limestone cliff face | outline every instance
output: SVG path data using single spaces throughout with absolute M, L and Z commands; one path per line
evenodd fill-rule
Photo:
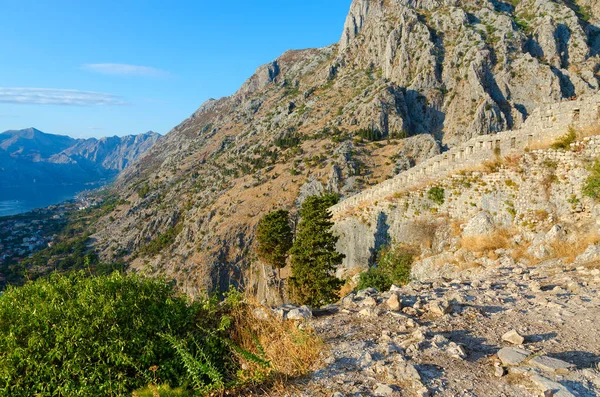
M 482 134 L 518 127 L 536 106 L 569 97 L 593 93 L 598 90 L 598 56 L 596 19 L 581 21 L 576 10 L 552 1 L 521 1 L 516 5 L 500 2 L 486 2 L 477 5 L 468 1 L 377 1 L 354 1 L 344 27 L 337 63 L 350 68 L 372 68 L 380 71 L 384 79 L 403 88 L 403 98 L 410 112 L 401 116 L 407 129 L 414 133 L 422 132 L 437 133 L 443 141 L 452 144 Z M 597 10 L 597 5 L 589 5 L 590 10 Z
M 600 63 L 599 14 L 596 0 L 565 4 L 548 0 L 524 0 L 516 2 L 461 0 L 353 0 L 339 43 L 323 48 L 287 52 L 259 69 L 233 96 L 207 102 L 125 171 L 117 185 L 117 193 L 129 201 L 101 221 L 96 245 L 108 259 L 123 254 L 140 271 L 163 274 L 177 279 L 181 288 L 191 294 L 231 283 L 245 283 L 245 267 L 253 261 L 252 238 L 255 225 L 263 214 L 276 208 L 295 210 L 299 197 L 310 191 L 331 190 L 347 197 L 477 135 L 518 128 L 539 105 L 598 92 Z M 176 236 L 158 255 L 147 255 L 143 247 L 167 232 Z M 383 140 L 371 143 L 359 137 L 366 129 L 377 132 Z

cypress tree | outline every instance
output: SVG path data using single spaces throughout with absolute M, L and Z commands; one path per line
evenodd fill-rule
M 260 259 L 269 265 L 279 269 L 285 267 L 287 257 L 293 241 L 293 235 L 289 220 L 289 212 L 284 210 L 278 210 L 265 215 L 259 222 L 257 228 L 257 241 L 258 243 L 256 251 Z
M 298 303 L 318 307 L 338 300 L 338 292 L 343 282 L 335 277 L 335 270 L 342 262 L 344 255 L 337 252 L 335 248 L 338 238 L 330 231 L 333 225 L 328 208 L 336 203 L 338 199 L 337 195 L 330 194 L 319 196 L 310 196 L 304 202 L 300 212 L 301 220 L 298 226 L 296 238 L 291 249 L 292 258 L 291 262 L 292 270 L 292 276 L 290 282 L 293 294 Z

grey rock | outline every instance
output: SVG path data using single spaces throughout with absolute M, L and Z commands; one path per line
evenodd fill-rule
M 285 319 L 286 313 L 286 311 L 282 308 L 276 308 L 272 310 L 275 317 L 281 320 Z
M 354 293 L 350 293 L 350 294 L 344 297 L 341 301 L 341 305 L 344 307 L 350 307 L 354 305 L 354 299 L 355 295 Z
M 506 372 L 505 368 L 500 365 L 496 365 L 494 368 L 494 375 L 497 377 L 503 377 L 506 373 Z
M 300 207 L 306 198 L 311 196 L 324 194 L 325 190 L 323 184 L 315 178 L 311 177 L 306 183 L 302 185 L 298 194 L 296 201 L 296 206 Z
M 463 230 L 463 236 L 469 236 L 486 235 L 492 233 L 497 228 L 488 212 L 480 212 L 470 219 L 465 226 Z
M 452 357 L 463 360 L 464 359 L 468 356 L 466 351 L 464 347 L 454 342 L 450 342 L 446 348 L 446 352 L 450 354 Z
M 537 356 L 529 360 L 529 364 L 533 366 L 548 372 L 563 374 L 568 373 L 569 370 L 575 367 L 575 365 L 561 360 L 545 356 Z
M 527 254 L 531 255 L 537 259 L 543 259 L 549 257 L 553 254 L 554 251 L 553 251 L 552 247 L 545 243 L 536 244 L 534 243 L 527 249 Z
M 292 309 L 287 313 L 286 318 L 288 320 L 304 320 L 308 319 L 312 317 L 312 312 L 310 308 L 306 306 L 302 306 L 302 307 Z
M 544 239 L 547 243 L 551 243 L 555 241 L 561 241 L 565 239 L 567 235 L 566 231 L 562 225 L 558 224 L 556 224 L 547 232 Z
M 497 354 L 503 365 L 519 365 L 527 359 L 531 354 L 531 352 L 527 350 L 511 347 L 505 347 L 500 350 Z
M 397 173 L 407 170 L 422 162 L 439 154 L 440 154 L 440 145 L 435 141 L 434 137 L 428 134 L 421 134 L 416 136 L 407 138 L 402 141 L 403 145 L 397 155 L 398 161 L 397 159 L 394 171 Z
M 585 251 L 581 254 L 576 257 L 575 262 L 577 264 L 590 262 L 600 260 L 600 244 L 592 244 L 594 245 L 589 245 Z
M 371 297 L 375 295 L 377 295 L 378 292 L 377 289 L 373 288 L 366 288 L 368 289 L 361 290 L 356 293 L 356 298 L 360 298 Z
M 268 319 L 270 315 L 267 309 L 260 307 L 253 310 L 252 313 L 255 318 L 259 320 L 266 320 Z
M 401 302 L 397 294 L 396 293 L 392 293 L 390 297 L 386 302 L 387 305 L 390 310 L 395 311 L 400 311 L 402 307 Z
M 360 365 L 363 367 L 369 367 L 374 361 L 372 355 L 370 354 L 371 353 L 367 351 L 365 352 L 364 352 L 360 359 Z
M 396 375 L 398 379 L 406 381 L 421 382 L 421 377 L 419 373 L 414 365 L 408 362 L 404 361 L 398 361 L 397 366 Z
M 549 391 L 551 396 L 558 397 L 576 397 L 566 387 L 559 383 L 546 378 L 539 375 L 533 375 L 531 378 L 532 382 L 538 386 L 541 391 L 545 393 Z
M 366 296 L 361 302 L 360 300 L 360 306 L 365 307 L 373 307 L 377 306 L 377 300 L 374 298 L 370 296 Z
M 516 345 L 522 345 L 525 339 L 516 331 L 512 330 L 502 335 L 502 340 L 503 340 Z
M 361 316 L 366 317 L 377 317 L 379 313 L 378 312 L 375 308 L 371 307 L 366 307 L 362 309 L 361 309 L 358 314 Z
M 452 311 L 452 307 L 447 300 L 437 300 L 436 301 L 430 302 L 428 306 L 430 312 L 436 315 L 441 316 L 449 313 Z
M 378 384 L 374 392 L 376 396 L 392 396 L 397 393 L 393 385 L 383 384 Z

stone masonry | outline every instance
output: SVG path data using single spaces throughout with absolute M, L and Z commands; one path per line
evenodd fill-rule
M 520 130 L 502 132 L 497 134 L 483 135 L 473 138 L 466 142 L 424 162 L 392 178 L 344 200 L 331 208 L 332 214 L 337 215 L 365 203 L 373 202 L 447 176 L 465 168 L 478 165 L 498 154 L 502 156 L 520 154 L 539 143 L 558 138 L 563 135 L 569 126 L 580 128 L 588 127 L 600 121 L 600 93 L 589 97 L 560 102 L 535 109 Z

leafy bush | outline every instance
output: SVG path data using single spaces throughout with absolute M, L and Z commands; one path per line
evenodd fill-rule
M 150 386 L 134 391 L 132 396 L 135 397 L 192 397 L 194 393 L 180 388 L 174 389 L 167 385 L 160 385 L 158 386 L 154 385 L 150 385 Z
M 130 395 L 131 391 L 156 380 L 178 387 L 200 386 L 210 389 L 218 375 L 221 383 L 232 380 L 237 369 L 230 346 L 225 339 L 226 333 L 227 317 L 217 310 L 217 306 L 208 302 L 191 302 L 177 295 L 172 286 L 164 281 L 147 279 L 115 273 L 109 276 L 86 277 L 83 272 L 66 276 L 54 274 L 48 279 L 40 279 L 21 287 L 10 287 L 0 298 L 0 394 L 14 396 L 75 396 Z M 204 372 L 188 373 L 187 363 L 174 344 L 185 347 L 188 355 L 204 365 Z
M 428 198 L 433 202 L 438 205 L 442 205 L 445 201 L 445 193 L 444 189 L 438 186 L 429 189 L 428 194 Z
M 375 267 L 371 267 L 369 270 L 360 274 L 359 281 L 355 289 L 359 291 L 369 288 L 375 288 L 379 291 L 386 291 L 390 288 L 392 284 L 388 278 L 380 271 Z
M 570 144 L 575 142 L 577 138 L 577 131 L 571 125 L 568 129 L 568 133 L 563 136 L 559 138 L 551 145 L 552 149 L 559 150 L 566 150 L 570 149 Z
M 370 268 L 367 272 L 361 273 L 356 290 L 361 290 L 371 287 L 376 288 L 380 291 L 388 291 L 392 284 L 402 285 L 407 284 L 410 280 L 410 273 L 415 254 L 412 248 L 402 245 L 397 245 L 393 247 L 384 246 L 380 249 L 377 256 L 376 265 Z
M 590 174 L 586 180 L 582 188 L 582 193 L 586 196 L 590 197 L 597 201 L 600 201 L 600 159 L 596 159 L 594 163 L 590 168 Z

